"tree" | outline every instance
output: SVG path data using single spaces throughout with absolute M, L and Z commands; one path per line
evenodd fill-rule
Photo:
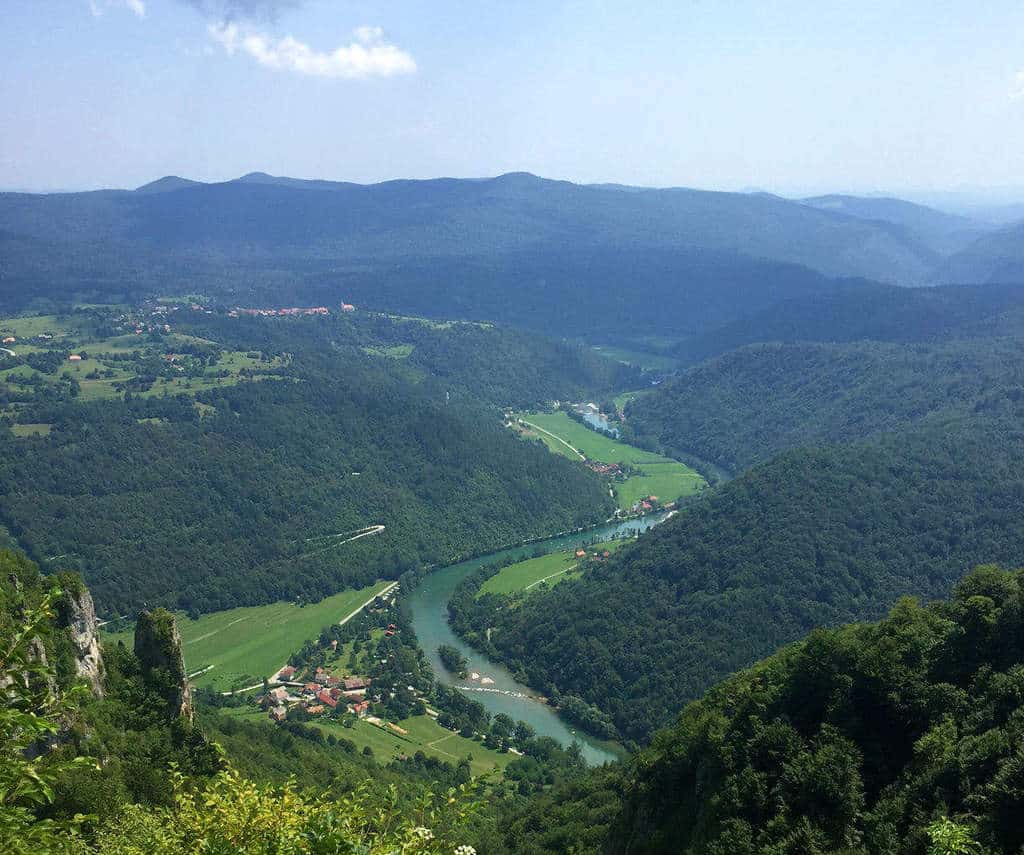
M 36 819 L 35 809 L 53 802 L 56 784 L 86 767 L 96 768 L 94 760 L 83 757 L 68 759 L 51 756 L 46 749 L 47 743 L 72 721 L 80 690 L 72 690 L 59 698 L 53 686 L 53 672 L 46 665 L 38 635 L 54 616 L 53 607 L 62 594 L 59 588 L 53 588 L 37 608 L 29 611 L 10 636 L 0 640 L 0 686 L 7 686 L 0 694 L 0 851 L 14 855 L 42 855 L 46 853 L 71 852 L 76 846 L 78 827 L 89 817 L 78 815 L 69 820 Z

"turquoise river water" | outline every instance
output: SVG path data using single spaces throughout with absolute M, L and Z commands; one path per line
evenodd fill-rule
M 438 680 L 462 690 L 481 703 L 493 714 L 505 713 L 513 719 L 527 721 L 539 735 L 549 736 L 566 746 L 577 741 L 586 760 L 592 764 L 600 764 L 622 756 L 615 745 L 598 741 L 576 730 L 538 697 L 536 692 L 516 681 L 506 668 L 489 660 L 460 639 L 450 628 L 447 618 L 447 604 L 455 588 L 468 574 L 482 566 L 507 558 L 524 559 L 532 556 L 539 547 L 546 552 L 557 551 L 592 542 L 643 531 L 664 520 L 667 515 L 661 514 L 602 526 L 492 553 L 431 572 L 412 593 L 409 601 L 414 629 Z M 457 648 L 467 660 L 469 675 L 477 675 L 477 679 L 458 680 L 442 666 L 436 651 L 443 643 Z

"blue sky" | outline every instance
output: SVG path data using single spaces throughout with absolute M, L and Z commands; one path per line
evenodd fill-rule
M 736 189 L 757 187 L 785 193 L 849 190 L 859 192 L 1021 186 L 1024 161 L 1024 2 L 926 0 L 838 2 L 707 0 L 619 2 L 276 0 L 5 0 L 0 40 L 0 187 L 30 189 L 132 187 L 168 173 L 219 181 L 255 170 L 304 177 L 373 181 L 396 177 L 479 176 L 518 170 L 573 180 Z

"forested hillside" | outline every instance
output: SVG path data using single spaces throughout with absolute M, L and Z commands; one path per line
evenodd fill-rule
M 693 454 L 735 473 L 788 448 L 856 440 L 911 426 L 934 414 L 971 413 L 999 395 L 1019 396 L 1024 385 L 1024 363 L 1020 360 L 1021 340 L 981 338 L 948 343 L 903 345 L 869 342 L 838 344 L 764 344 L 748 346 L 693 367 L 651 393 L 637 398 L 628 405 L 627 422 L 632 435 L 676 455 Z
M 922 855 L 926 852 L 991 854 L 1017 852 L 1024 841 L 1019 817 L 1022 810 L 1020 713 L 1024 575 L 985 565 L 965 576 L 949 601 L 925 605 L 903 598 L 882 621 L 817 631 L 717 685 L 684 709 L 676 722 L 656 734 L 651 745 L 620 768 L 598 770 L 559 784 L 529 802 L 506 806 L 501 825 L 506 852 L 535 854 L 565 852 L 570 845 L 616 855 L 774 853 L 813 855 Z
M 668 352 L 687 366 L 752 343 L 765 342 L 845 342 L 869 340 L 899 343 L 932 342 L 954 339 L 1017 335 L 1024 333 L 1024 285 L 948 286 L 916 289 L 861 284 L 826 290 L 810 296 L 785 300 L 749 316 L 687 338 Z
M 570 394 L 628 370 L 568 347 L 468 324 L 443 327 L 378 319 L 355 323 L 284 319 L 230 319 L 194 313 L 203 319 L 181 329 L 220 338 L 225 347 L 257 348 L 257 354 L 286 354 L 266 380 L 238 382 L 191 395 L 149 395 L 150 378 L 136 387 L 144 392 L 90 401 L 52 394 L 48 385 L 16 404 L 18 421 L 49 426 L 44 434 L 29 437 L 0 430 L 0 518 L 23 549 L 46 567 L 56 562 L 84 574 L 104 614 L 130 612 L 144 603 L 180 607 L 193 613 L 289 598 L 318 599 L 345 586 L 361 587 L 376 578 L 394 578 L 414 566 L 448 562 L 515 542 L 604 520 L 614 508 L 595 475 L 518 440 L 502 428 L 497 404 Z M 369 526 L 385 526 L 382 532 L 344 544 L 345 538 Z
M 1012 565 L 1024 561 L 1024 524 L 1018 510 L 1024 491 L 1024 433 L 1014 417 L 935 419 L 910 432 L 862 443 L 787 452 L 735 479 L 574 581 L 561 583 L 554 593 L 532 593 L 516 608 L 506 608 L 507 598 L 482 596 L 474 629 L 492 628 L 489 648 L 546 693 L 574 694 L 608 713 L 624 737 L 642 741 L 711 684 L 813 628 L 877 617 L 901 595 L 940 596 L 946 594 L 964 566 L 990 559 Z
M 623 815 L 611 824 L 611 853 L 683 852 L 687 853 L 784 852 L 921 854 L 956 822 L 969 851 L 1016 853 L 1024 843 L 1020 712 L 1024 651 L 1024 574 L 983 566 L 960 582 L 951 601 L 924 606 L 903 599 L 883 622 L 819 631 L 720 685 L 684 711 L 678 723 L 658 734 L 650 748 L 634 761 Z

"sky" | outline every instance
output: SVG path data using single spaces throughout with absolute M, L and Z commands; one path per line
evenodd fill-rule
M 170 173 L 205 181 L 226 180 L 254 170 L 297 177 L 370 182 L 399 177 L 486 176 L 521 170 L 565 180 L 735 190 L 762 189 L 789 195 L 825 192 L 984 192 L 1024 201 L 1024 4 L 1017 0 L 846 0 L 691 0 L 624 2 L 401 0 L 2 0 L 0 46 L 0 189 L 44 190 L 134 187 Z

